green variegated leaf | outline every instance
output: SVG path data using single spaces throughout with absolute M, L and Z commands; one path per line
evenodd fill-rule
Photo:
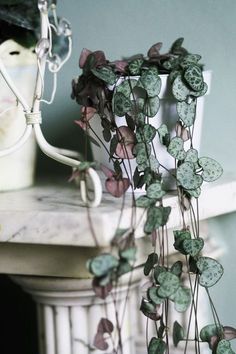
M 194 170 L 194 164 L 193 164 L 190 162 L 183 162 L 177 169 L 177 173 L 176 175 L 177 179 L 181 186 L 187 190 L 194 190 L 200 187 L 203 181 L 203 178 L 195 173 Z
M 195 120 L 196 110 L 196 100 L 194 100 L 190 103 L 188 103 L 184 101 L 180 102 L 177 103 L 177 112 L 180 118 L 187 127 L 188 127 L 192 126 Z
M 164 146 L 168 146 L 170 142 L 170 134 L 166 125 L 164 124 L 163 124 L 157 129 L 159 136 L 159 137 L 161 144 L 166 145 Z
M 165 342 L 162 339 L 153 337 L 150 342 L 148 346 L 148 354 L 164 354 L 166 352 L 167 346 Z
M 188 288 L 180 286 L 175 293 L 171 295 L 171 300 L 174 301 L 175 305 L 175 308 L 177 312 L 185 312 L 188 308 L 191 302 L 191 292 Z
M 179 277 L 174 274 L 170 272 L 161 272 L 158 277 L 158 281 L 160 285 L 160 286 L 158 289 L 158 296 L 165 298 L 169 297 L 171 295 L 176 292 L 180 285 L 180 282 Z
M 198 92 L 202 90 L 204 86 L 204 81 L 202 72 L 201 68 L 197 65 L 195 64 L 193 64 L 187 68 L 184 73 L 184 77 L 186 81 L 193 90 Z
M 146 116 L 150 117 L 150 118 L 155 116 L 157 113 L 159 109 L 160 105 L 160 101 L 158 96 L 154 96 L 156 97 L 151 97 L 146 99 L 143 108 L 143 112 Z
M 223 326 L 218 325 L 214 324 L 210 324 L 203 327 L 200 332 L 200 338 L 203 342 L 207 342 L 209 343 L 211 339 L 211 337 L 215 336 L 220 338 L 223 334 Z
M 180 160 L 184 160 L 186 156 L 186 153 L 184 149 L 184 142 L 181 138 L 177 137 L 173 137 L 175 138 L 172 138 L 168 146 L 167 150 L 170 155 L 176 159 Z
M 144 71 L 143 72 L 138 82 L 137 86 L 140 86 L 146 90 L 148 97 L 154 97 L 159 95 L 161 87 L 161 80 L 158 74 L 158 72 L 157 67 L 151 67 Z
M 98 277 L 101 277 L 105 275 L 112 269 L 117 267 L 119 263 L 117 259 L 113 255 L 109 254 L 103 254 L 91 259 L 88 263 L 88 268 L 91 273 Z
M 158 280 L 159 274 L 163 272 L 167 272 L 166 268 L 162 266 L 158 265 L 156 267 L 155 265 L 154 272 L 154 278 L 157 284 L 159 284 Z
M 175 79 L 172 86 L 172 92 L 175 98 L 179 101 L 185 101 L 189 95 L 190 94 L 190 90 L 188 88 L 184 83 L 180 75 L 178 75 Z
M 159 297 L 157 291 L 158 290 L 157 287 L 150 287 L 148 290 L 147 294 L 149 299 L 156 305 L 160 305 L 162 302 L 163 304 L 164 298 Z
M 194 164 L 197 163 L 198 159 L 198 151 L 196 149 L 190 148 L 186 153 L 185 163 L 186 162 L 190 162 Z
M 127 260 L 124 259 L 119 262 L 119 265 L 117 269 L 117 276 L 120 277 L 123 275 L 128 273 L 132 271 L 133 267 L 131 266 Z
M 154 138 L 156 134 L 156 130 L 153 126 L 149 124 L 146 124 L 144 125 L 138 129 L 137 130 L 136 134 L 136 138 L 138 142 L 144 142 L 148 143 L 152 141 Z
M 127 248 L 120 252 L 120 257 L 129 261 L 135 261 L 136 257 L 136 253 L 137 251 L 136 247 L 129 247 L 131 248 Z
M 167 223 L 168 219 L 171 209 L 170 207 L 152 207 L 148 210 L 147 215 L 147 219 L 144 228 L 145 233 L 149 234 L 153 232 L 156 229 L 161 226 L 163 226 Z
M 186 188 L 186 192 L 191 196 L 195 198 L 198 198 L 200 196 L 201 192 L 201 188 L 200 187 L 193 190 L 187 190 Z
M 178 68 L 179 64 L 179 58 L 177 58 L 171 57 L 171 58 L 164 62 L 163 65 L 164 68 L 171 71 L 171 73 L 174 69 Z
M 198 162 L 200 166 L 201 166 L 203 170 L 202 177 L 204 181 L 208 182 L 212 182 L 216 180 L 222 175 L 223 171 L 223 170 L 219 163 L 213 159 L 206 157 L 201 157 L 203 158 L 199 158 Z
M 179 342 L 183 340 L 184 338 L 184 330 L 182 326 L 176 321 L 175 320 L 173 327 L 173 342 L 175 347 L 177 347 Z
M 142 65 L 144 61 L 143 59 L 139 58 L 138 59 L 134 59 L 129 65 L 129 70 L 132 76 L 133 75 L 139 75 L 141 70 Z
M 158 261 L 158 257 L 157 253 L 153 252 L 154 253 L 149 254 L 144 266 L 144 275 L 147 276 L 148 276 L 150 272 L 154 267 L 155 263 L 156 265 Z
M 130 97 L 132 90 L 136 85 L 137 84 L 137 80 L 133 79 L 126 79 L 128 80 L 124 80 L 122 83 L 117 86 L 115 92 L 118 93 L 118 92 L 123 94 L 125 96 L 130 99 Z
M 223 339 L 218 343 L 217 347 L 216 354 L 234 354 L 236 353 L 232 350 L 230 342 L 227 340 Z
M 160 315 L 157 312 L 157 307 L 154 303 L 149 300 L 147 300 L 143 298 L 141 304 L 140 309 L 145 316 L 152 319 L 152 320 L 156 321 L 160 319 Z
M 157 181 L 148 186 L 147 191 L 147 197 L 153 199 L 160 199 L 165 195 L 165 191 L 162 190 L 161 182 Z
M 183 263 L 181 261 L 177 261 L 171 266 L 170 271 L 170 272 L 176 275 L 176 276 L 180 276 L 182 273 Z
M 156 201 L 156 199 L 151 199 L 146 196 L 140 196 L 136 201 L 136 206 L 142 208 L 147 208 L 151 206 L 151 205 L 155 205 Z
M 125 113 L 129 112 L 131 110 L 132 106 L 132 104 L 129 98 L 128 98 L 120 92 L 118 92 L 114 94 L 113 102 L 114 106 L 114 111 L 116 115 L 121 117 L 125 115 Z
M 199 91 L 190 91 L 190 96 L 197 97 L 203 96 L 207 93 L 208 87 L 208 85 L 204 82 L 203 88 Z
M 174 233 L 174 240 L 175 238 L 174 247 L 175 249 L 184 254 L 186 254 L 183 248 L 183 244 L 184 240 L 191 240 L 191 233 L 187 230 L 175 230 Z
M 183 249 L 185 252 L 185 254 L 192 255 L 190 256 L 194 257 L 199 254 L 204 246 L 204 240 L 201 238 L 196 238 L 198 239 L 184 240 L 183 243 Z
M 197 64 L 198 62 L 199 60 L 200 62 L 201 56 L 197 54 L 187 54 L 183 59 L 180 64 L 183 69 L 185 69 L 189 67 L 189 66 L 193 64 Z
M 142 143 L 138 143 L 134 146 L 133 153 L 136 157 L 136 161 L 138 165 L 141 164 L 146 163 L 151 153 L 151 146 L 148 144 Z
M 222 276 L 224 271 L 222 265 L 217 261 L 216 260 L 209 257 L 200 257 L 197 262 L 197 268 L 199 269 L 201 276 L 200 274 L 199 284 L 204 287 L 210 287 L 216 284 Z
M 110 85 L 113 85 L 116 81 L 116 76 L 111 67 L 104 67 L 106 66 L 99 68 L 95 68 L 91 69 L 92 73 L 97 77 L 105 82 Z

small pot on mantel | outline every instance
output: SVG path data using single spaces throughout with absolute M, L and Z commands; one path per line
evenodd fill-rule
M 7 40 L 0 45 L 0 57 L 14 83 L 28 104 L 32 104 L 34 89 L 36 80 L 37 66 L 37 60 L 33 49 L 27 49 L 12 40 Z M 0 158 L 0 191 L 5 191 L 19 189 L 31 186 L 33 184 L 34 178 L 36 147 L 35 138 L 33 132 L 27 142 L 17 151 L 9 155 Z M 1 89 L 0 96 L 0 150 L 6 149 L 14 144 L 22 135 L 25 129 L 26 125 L 24 113 L 21 105 L 17 102 L 16 98 L 6 83 L 2 76 L 0 76 L 0 85 Z
M 161 80 L 161 90 L 159 95 L 160 103 L 160 107 L 157 114 L 153 117 L 149 119 L 149 123 L 156 129 L 160 127 L 163 123 L 167 126 L 170 133 L 171 138 L 176 135 L 176 123 L 179 119 L 176 108 L 176 102 L 171 91 L 171 86 L 169 82 L 167 73 L 160 76 Z M 204 96 L 197 97 L 196 117 L 195 115 L 193 142 L 194 148 L 198 150 L 200 149 L 202 124 L 203 122 L 205 96 L 210 93 L 211 76 L 212 72 L 210 71 L 204 71 L 203 73 L 204 81 L 208 87 L 207 91 Z M 166 147 L 161 144 L 157 133 L 153 141 L 153 145 L 157 154 L 158 161 L 166 168 L 171 171 L 175 169 L 174 160 L 172 156 L 167 153 Z M 112 169 L 113 165 L 109 158 L 108 154 L 101 148 L 94 144 L 91 145 L 94 160 Z M 109 151 L 109 144 L 104 141 L 100 119 L 96 119 L 91 119 L 90 124 L 93 130 L 99 138 L 103 141 Z M 175 181 L 166 170 L 162 169 L 163 183 L 166 189 L 169 190 L 175 189 Z M 129 172 L 129 165 L 131 166 L 132 172 L 131 179 L 137 165 L 135 159 L 131 159 L 129 162 L 125 159 L 125 170 Z M 127 125 L 125 116 L 123 117 L 115 116 L 117 127 Z M 123 77 L 117 85 L 121 84 L 125 80 L 131 79 L 129 77 Z M 190 149 L 190 143 L 188 140 L 185 144 L 185 150 Z M 90 135 L 96 140 L 97 138 L 92 131 L 89 131 Z M 134 190 L 136 192 L 144 192 L 143 188 Z M 101 179 L 105 181 L 105 177 L 101 173 Z M 138 76 L 133 78 L 138 80 Z

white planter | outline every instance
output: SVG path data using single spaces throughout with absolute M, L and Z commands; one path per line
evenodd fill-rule
M 155 117 L 149 119 L 149 123 L 158 129 L 162 124 L 166 124 L 168 127 L 172 138 L 176 135 L 175 128 L 178 117 L 176 109 L 176 103 L 171 92 L 171 88 L 168 82 L 168 75 L 160 75 L 162 82 L 161 91 L 159 95 L 160 101 L 160 107 L 158 112 Z M 200 146 L 203 116 L 205 96 L 209 94 L 210 90 L 211 76 L 211 71 L 206 71 L 203 73 L 204 79 L 208 86 L 207 94 L 198 98 L 197 103 L 196 116 L 194 128 L 193 145 L 195 149 L 199 150 Z M 171 170 L 175 168 L 174 163 L 174 158 L 170 155 L 168 153 L 165 146 L 160 143 L 158 134 L 157 134 L 153 141 L 154 146 L 157 156 L 158 161 L 168 169 Z M 100 148 L 92 143 L 92 149 L 94 160 L 112 169 L 113 165 L 109 160 L 109 156 L 103 147 Z M 104 141 L 102 134 L 102 130 L 99 117 L 95 117 L 89 121 L 93 129 L 100 138 Z M 171 189 L 171 183 L 170 174 L 163 168 L 161 172 L 167 188 Z M 126 122 L 125 117 L 116 117 L 116 122 L 118 127 L 120 126 L 127 125 Z M 130 160 L 132 172 L 133 173 L 136 167 L 135 159 Z M 185 150 L 188 150 L 191 142 L 187 141 L 184 146 Z M 129 168 L 128 162 L 125 162 L 128 172 Z M 105 144 L 109 150 L 109 144 L 105 143 Z M 144 192 L 142 189 L 136 191 Z M 92 132 L 92 136 L 96 139 Z
M 0 57 L 16 86 L 29 104 L 32 105 L 33 94 L 35 85 L 37 65 L 36 56 L 32 50 L 22 47 L 12 40 L 8 40 L 0 45 Z M 0 158 L 0 191 L 12 190 L 27 187 L 33 184 L 36 149 L 35 139 L 33 133 L 29 140 L 17 151 L 7 156 Z M 21 137 L 25 129 L 26 124 L 22 106 L 18 104 L 14 95 L 9 88 L 0 74 L 0 85 L 1 89 L 0 94 L 0 150 L 10 147 Z M 12 109 L 6 110 L 12 106 Z M 5 110 L 7 111 L 1 115 Z

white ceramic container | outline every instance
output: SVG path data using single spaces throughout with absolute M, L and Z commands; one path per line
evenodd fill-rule
M 172 138 L 176 135 L 175 129 L 178 118 L 176 107 L 176 102 L 171 92 L 171 88 L 168 79 L 168 75 L 160 75 L 162 81 L 161 90 L 159 95 L 160 101 L 160 107 L 158 112 L 155 117 L 149 119 L 149 123 L 158 129 L 162 124 L 166 124 L 168 127 Z M 196 117 L 194 126 L 193 145 L 195 149 L 199 150 L 200 146 L 204 107 L 205 96 L 208 95 L 210 91 L 211 75 L 211 71 L 204 71 L 203 75 L 208 87 L 207 93 L 197 99 Z M 175 169 L 174 162 L 174 158 L 170 155 L 168 153 L 165 146 L 160 143 L 158 134 L 157 134 L 153 141 L 155 151 L 156 151 L 158 161 L 169 170 Z M 104 148 L 92 144 L 92 149 L 94 160 L 108 167 L 112 168 L 112 164 L 109 160 L 109 157 Z M 104 141 L 102 134 L 102 130 L 99 117 L 95 117 L 90 120 L 91 126 L 98 136 Z M 170 174 L 164 169 L 160 168 L 166 188 L 171 189 L 173 188 L 173 181 L 171 181 Z M 127 125 L 126 122 L 125 117 L 116 117 L 117 126 Z M 133 173 L 136 167 L 135 159 L 130 160 L 132 172 Z M 190 146 L 190 142 L 188 140 L 184 145 L 185 150 L 188 150 Z M 126 168 L 129 172 L 129 165 L 126 161 Z M 143 190 L 136 189 L 137 193 L 139 191 L 143 192 Z M 109 150 L 109 144 L 105 143 L 105 144 Z M 92 136 L 96 139 L 92 132 Z

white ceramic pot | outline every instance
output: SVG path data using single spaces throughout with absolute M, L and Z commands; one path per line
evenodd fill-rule
M 171 88 L 168 79 L 168 75 L 160 75 L 162 83 L 159 96 L 160 100 L 160 107 L 158 112 L 155 117 L 149 119 L 149 123 L 157 129 L 163 124 L 166 124 L 172 137 L 176 136 L 175 126 L 179 118 L 176 109 L 176 102 L 171 92 Z M 209 94 L 210 90 L 211 76 L 211 71 L 204 71 L 203 75 L 208 87 L 207 93 L 203 96 L 199 97 L 197 100 L 196 116 L 194 128 L 193 145 L 195 149 L 199 150 L 200 146 L 203 117 L 204 105 L 205 96 Z M 154 146 L 157 156 L 158 161 L 168 169 L 171 170 L 175 168 L 174 163 L 174 158 L 170 155 L 168 153 L 165 146 L 160 143 L 158 134 L 157 134 L 153 141 Z M 112 164 L 109 160 L 109 156 L 103 147 L 100 148 L 92 143 L 92 149 L 94 160 L 108 167 L 113 168 Z M 95 117 L 89 122 L 100 138 L 104 141 L 102 134 L 102 130 L 99 117 Z M 173 181 L 171 181 L 170 174 L 164 169 L 160 169 L 163 176 L 164 183 L 166 188 L 172 189 L 173 185 Z M 125 117 L 116 117 L 117 126 L 127 125 Z M 131 168 L 133 173 L 136 167 L 135 158 L 130 161 Z M 188 150 L 191 142 L 187 141 L 184 146 L 185 150 Z M 128 162 L 125 162 L 127 171 L 129 171 L 129 166 Z M 105 143 L 105 144 L 109 150 L 109 144 Z M 142 189 L 136 191 L 144 192 Z M 97 138 L 91 133 L 92 137 Z
M 36 79 L 37 61 L 36 56 L 32 49 L 26 49 L 12 40 L 8 40 L 0 45 L 0 57 L 16 86 L 24 97 L 28 104 L 32 104 L 33 95 Z M 29 140 L 17 151 L 7 156 L 0 158 L 0 191 L 12 190 L 27 187 L 33 184 L 34 177 L 36 148 L 35 139 L 33 133 Z M 10 147 L 21 137 L 25 129 L 26 124 L 22 106 L 18 104 L 16 99 L 0 74 L 0 85 L 1 89 L 0 94 L 0 150 Z

